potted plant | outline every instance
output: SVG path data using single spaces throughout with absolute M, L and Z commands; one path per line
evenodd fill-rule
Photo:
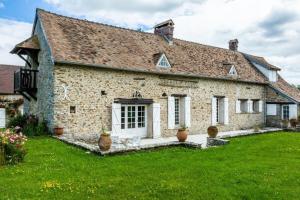
M 180 128 L 179 128 L 177 132 L 177 137 L 179 142 L 185 142 L 187 138 L 188 132 L 188 128 L 184 126 Z
M 290 124 L 293 128 L 297 128 L 296 127 L 298 123 L 297 119 L 290 119 Z
M 282 128 L 288 128 L 289 124 L 289 120 L 284 119 L 286 120 L 282 120 Z
M 111 147 L 112 142 L 109 131 L 108 131 L 104 128 L 102 128 L 102 132 L 99 139 L 98 144 L 101 151 L 108 151 Z
M 61 125 L 57 124 L 56 124 L 54 128 L 54 133 L 56 136 L 60 136 L 64 133 L 64 129 Z
M 218 133 L 218 128 L 215 126 L 210 126 L 209 128 L 208 126 L 207 132 L 210 138 L 216 138 L 216 137 Z

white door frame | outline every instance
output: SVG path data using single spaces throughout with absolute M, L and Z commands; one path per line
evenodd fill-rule
M 130 136 L 128 137 L 137 136 L 143 138 L 147 137 L 147 128 L 148 124 L 147 119 L 147 114 L 148 110 L 147 105 L 141 104 L 134 104 L 124 105 L 125 104 L 121 105 L 121 136 Z M 135 116 L 134 117 L 134 124 L 135 128 L 128 128 L 128 109 L 129 107 L 132 108 L 134 107 L 135 111 L 134 112 Z M 144 113 L 144 127 L 138 127 L 138 110 L 139 106 L 143 106 L 145 108 Z M 125 109 L 125 122 L 123 125 L 122 120 L 122 111 L 124 107 Z M 126 126 L 125 127 L 125 128 L 122 127 Z

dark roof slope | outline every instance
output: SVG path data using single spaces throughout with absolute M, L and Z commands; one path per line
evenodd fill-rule
M 0 63 L 0 94 L 14 94 L 14 72 L 20 69 L 20 66 L 10 65 L 1 65 Z
M 173 45 L 169 45 L 162 37 L 149 33 L 145 33 L 106 25 L 67 17 L 47 12 L 42 10 L 38 10 L 38 16 L 41 21 L 55 61 L 58 62 L 70 62 L 79 64 L 108 66 L 111 68 L 131 70 L 137 70 L 147 72 L 188 75 L 212 78 L 220 78 L 231 79 L 228 75 L 228 70 L 223 65 L 223 63 L 230 63 L 234 64 L 239 75 L 235 80 L 260 83 L 265 83 L 265 78 L 254 68 L 250 64 L 241 53 L 229 50 L 176 39 L 173 40 Z M 156 67 L 155 58 L 161 52 L 165 53 L 172 67 L 169 69 L 161 69 Z
M 271 86 L 281 92 L 285 94 L 293 99 L 298 102 L 300 102 L 300 90 L 295 87 L 291 85 L 287 82 L 279 75 L 278 76 L 278 80 L 279 81 L 270 83 Z
M 39 41 L 37 36 L 33 36 L 20 43 L 16 45 L 12 51 L 9 53 L 17 53 L 21 50 L 23 49 L 32 50 L 39 50 L 40 48 Z
M 257 63 L 258 64 L 268 69 L 280 71 L 281 70 L 280 68 L 273 65 L 269 63 L 265 60 L 265 58 L 257 56 L 246 54 L 243 55 L 251 62 Z

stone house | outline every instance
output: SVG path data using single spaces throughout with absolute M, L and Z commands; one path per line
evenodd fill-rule
M 219 48 L 173 38 L 174 25 L 173 21 L 169 20 L 155 26 L 154 33 L 147 33 L 63 16 L 38 9 L 33 26 L 32 37 L 17 45 L 11 52 L 22 56 L 28 55 L 26 70 L 37 82 L 23 91 L 19 91 L 31 98 L 25 100 L 25 112 L 35 114 L 41 119 L 45 120 L 51 129 L 58 124 L 64 127 L 65 134 L 70 134 L 78 136 L 87 136 L 94 133 L 99 133 L 103 127 L 110 129 L 112 134 L 125 137 L 136 136 L 152 138 L 174 136 L 178 128 L 184 126 L 188 127 L 191 134 L 206 133 L 206 129 L 211 125 L 216 125 L 222 131 L 245 129 L 263 125 L 267 122 L 267 105 L 274 102 L 269 101 L 268 87 L 285 94 L 285 89 L 291 87 L 277 74 L 278 68 L 274 69 L 278 81 L 271 81 L 255 63 L 237 49 L 238 41 L 234 40 L 230 41 L 230 49 Z M 282 81 L 287 88 L 280 87 Z M 295 100 L 286 104 L 292 103 L 299 105 Z
M 23 96 L 19 94 L 14 93 L 14 72 L 20 69 L 20 66 L 0 64 L 0 128 L 5 128 L 6 125 L 9 120 L 10 117 L 14 117 L 18 114 L 23 114 Z

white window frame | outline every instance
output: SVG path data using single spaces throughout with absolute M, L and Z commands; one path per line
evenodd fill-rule
M 252 104 L 253 112 L 254 113 L 259 113 L 260 111 L 260 100 L 258 99 L 253 99 L 252 102 L 253 106 Z
M 171 68 L 171 66 L 165 54 L 162 54 L 159 59 L 156 66 L 162 68 Z M 162 62 L 166 64 L 163 65 L 161 64 Z
M 120 120 L 121 126 L 121 134 L 123 135 L 130 136 L 130 135 L 143 137 L 147 137 L 147 131 L 148 121 L 147 117 L 148 110 L 147 105 L 141 104 L 135 105 L 137 104 L 122 104 L 121 107 L 121 116 Z M 130 127 L 128 127 L 129 123 L 128 112 L 129 107 L 132 108 L 134 107 L 135 109 L 134 124 L 134 128 Z M 139 126 L 139 107 L 144 107 L 144 115 L 143 119 L 144 123 L 144 126 L 140 127 Z M 125 108 L 124 112 L 123 113 L 123 108 Z M 122 114 L 124 113 L 125 115 Z

